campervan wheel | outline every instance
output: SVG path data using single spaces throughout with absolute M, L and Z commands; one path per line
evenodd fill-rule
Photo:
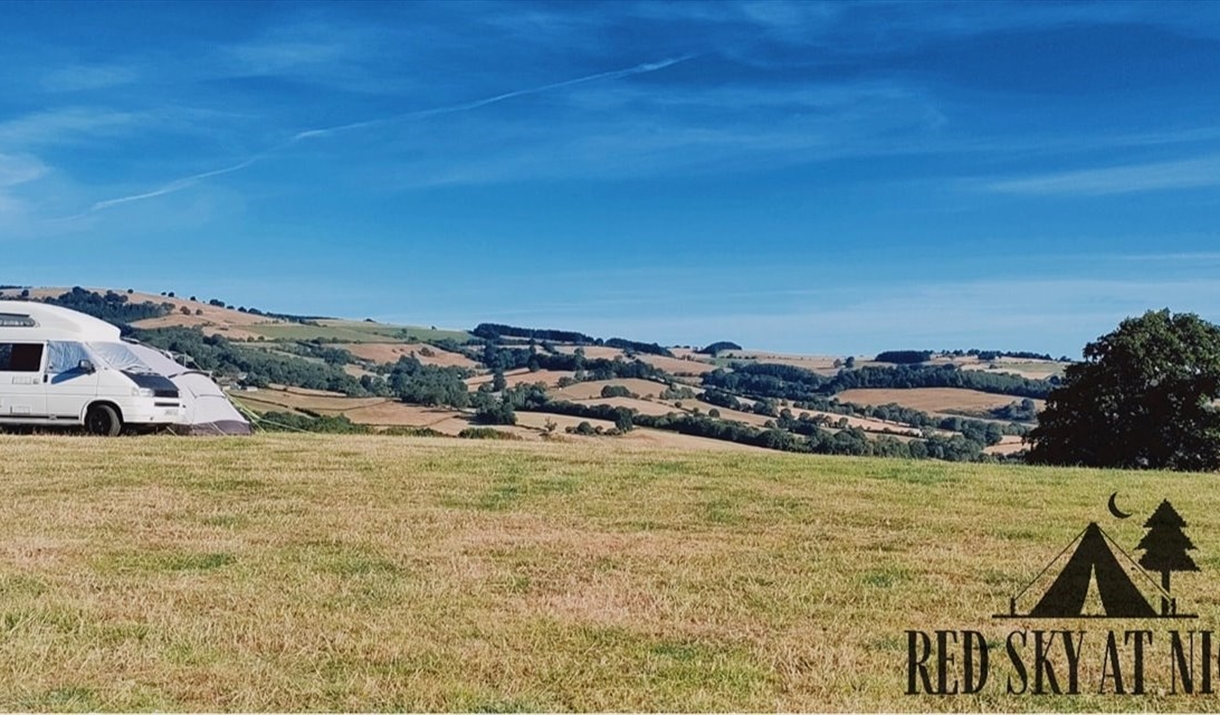
M 101 404 L 90 407 L 85 420 L 85 425 L 89 432 L 95 435 L 112 437 L 119 435 L 122 429 L 122 423 L 116 410 L 109 405 Z

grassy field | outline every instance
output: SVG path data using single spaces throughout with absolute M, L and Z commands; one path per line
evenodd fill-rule
M 1102 710 L 1215 708 L 1215 700 L 1156 694 L 1168 668 L 1161 639 L 1148 657 L 1148 698 L 1003 696 L 1003 634 L 1034 622 L 992 620 L 992 615 L 1092 518 L 1129 549 L 1142 535 L 1141 523 L 1162 498 L 1170 498 L 1187 521 L 1201 573 L 1174 576 L 1179 601 L 1202 617 L 1188 627 L 1211 628 L 1220 614 L 1220 592 L 1211 587 L 1220 566 L 1220 495 L 1211 476 L 1045 469 L 738 452 L 672 452 L 605 438 L 593 449 L 561 445 L 397 438 L 262 435 L 245 439 L 0 437 L 0 709 L 9 710 L 753 710 Z M 978 697 L 905 696 L 906 629 L 974 628 L 996 638 L 994 682 Z M 1113 490 L 1134 518 L 1120 522 L 1106 514 L 1105 499 Z M 1053 621 L 1042 626 L 1103 631 L 1102 621 Z M 1115 621 L 1114 629 L 1150 626 L 1163 639 L 1164 622 Z M 1087 659 L 1082 677 L 1090 692 L 1100 663 Z

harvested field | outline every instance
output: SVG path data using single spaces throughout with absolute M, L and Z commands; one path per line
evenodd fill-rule
M 877 389 L 869 388 L 846 390 L 835 395 L 840 402 L 877 406 L 891 403 L 926 412 L 943 412 L 953 410 L 969 412 L 983 412 L 1010 404 L 1023 398 L 1006 395 L 991 394 L 969 389 L 949 388 Z M 1034 401 L 1039 411 L 1044 407 L 1045 401 L 1036 399 Z
M 983 449 L 985 454 L 1003 455 L 1016 453 L 1028 447 L 1023 441 L 1022 437 L 1014 435 L 1005 435 L 998 444 L 989 446 Z
M 611 360 L 625 357 L 623 351 L 617 348 L 601 346 L 556 345 L 556 350 L 561 353 L 568 354 L 574 354 L 578 348 L 582 348 L 587 359 L 606 359 Z
M 543 430 L 548 421 L 557 424 L 556 434 L 563 434 L 566 427 L 575 427 L 582 422 L 588 422 L 595 427 L 599 426 L 606 430 L 612 429 L 616 426 L 612 421 L 593 419 L 589 419 L 566 415 L 535 412 L 517 412 L 518 425 L 535 429 Z
M 599 397 L 603 388 L 607 386 L 624 386 L 631 392 L 643 397 L 650 396 L 657 397 L 668 387 L 664 384 L 647 380 L 631 378 L 623 378 L 601 381 L 589 381 L 577 383 L 561 389 L 555 390 L 553 394 L 557 399 L 582 400 Z
M 399 359 L 413 354 L 422 364 L 446 367 L 478 368 L 479 364 L 464 355 L 421 343 L 404 344 L 400 343 L 348 343 L 337 346 L 349 351 L 355 357 L 381 364 L 396 363 Z
M 345 373 L 358 379 L 365 376 L 374 377 L 378 377 L 377 373 L 369 371 L 355 365 L 349 364 L 342 366 Z
M 431 427 L 454 418 L 464 419 L 464 413 L 458 410 L 436 407 L 428 407 L 417 405 L 409 405 L 398 401 L 384 400 L 382 402 L 346 410 L 343 413 L 353 422 L 359 424 L 386 426 L 400 426 Z
M 596 405 L 608 405 L 614 407 L 622 407 L 635 410 L 643 415 L 661 416 L 671 413 L 681 414 L 684 410 L 674 407 L 673 403 L 621 397 L 611 398 L 596 397 L 577 401 L 583 404 Z
M 323 414 L 334 415 L 358 408 L 371 406 L 387 402 L 387 398 L 376 397 L 362 398 L 351 398 L 322 392 L 322 394 L 309 394 L 296 390 L 290 391 L 267 388 L 252 392 L 230 392 L 230 397 L 241 404 L 252 403 L 285 407 L 297 410 L 307 410 Z
M 638 359 L 659 369 L 675 375 L 700 375 L 713 371 L 718 368 L 713 364 L 699 361 L 644 354 L 639 354 Z

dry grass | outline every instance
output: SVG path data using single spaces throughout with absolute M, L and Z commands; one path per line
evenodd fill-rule
M 375 377 L 379 376 L 377 373 L 364 369 L 352 364 L 345 364 L 342 368 L 346 374 L 350 375 L 358 379 L 364 376 Z
M 615 425 L 613 421 L 590 419 L 567 415 L 532 412 L 517 412 L 517 424 L 539 430 L 544 429 L 549 421 L 557 425 L 557 433 L 562 433 L 566 427 L 575 427 L 582 422 L 586 422 L 595 427 L 601 426 L 604 430 L 614 429 Z
M 349 351 L 353 356 L 378 363 L 395 363 L 402 357 L 413 355 L 423 364 L 447 367 L 453 366 L 467 368 L 475 368 L 479 365 L 463 354 L 447 351 L 433 346 L 420 344 L 382 343 L 350 343 L 337 346 Z M 424 349 L 431 354 L 423 354 Z
M 242 439 L 0 437 L 0 619 L 0 707 L 10 710 L 911 710 L 1196 709 L 1212 702 L 1164 695 L 1146 699 L 1006 697 L 1001 684 L 974 698 L 904 697 L 905 628 L 971 627 L 995 636 L 1032 623 L 995 622 L 988 616 L 1089 520 L 1104 518 L 1104 498 L 1121 483 L 1124 507 L 1143 516 L 1168 496 L 1185 516 L 1204 572 L 1174 578 L 1179 597 L 1202 615 L 1195 627 L 1210 628 L 1220 614 L 1220 598 L 1207 586 L 1220 562 L 1220 492 L 1196 487 L 1206 476 L 1023 468 L 734 452 L 673 452 L 615 438 L 565 445 L 283 434 Z M 1105 528 L 1124 544 L 1136 542 L 1141 520 L 1106 519 Z M 1167 682 L 1163 643 L 1147 666 L 1149 683 Z
M 456 419 L 465 422 L 464 414 L 458 410 L 417 405 L 410 405 L 400 402 L 387 400 L 371 406 L 345 410 L 343 414 L 353 422 L 359 424 L 394 426 L 434 427 L 444 422 Z
M 265 405 L 273 407 L 277 406 L 298 410 L 308 410 L 324 414 L 336 415 L 360 408 L 369 407 L 386 403 L 388 399 L 379 397 L 353 398 L 318 390 L 308 391 L 303 388 L 282 389 L 263 388 L 254 392 L 243 392 L 229 393 L 232 398 L 244 404 L 253 402 L 252 407 Z
M 655 367 L 675 375 L 699 375 L 716 370 L 717 366 L 706 362 L 646 354 L 639 354 L 638 359 Z
M 981 392 L 975 390 L 956 388 L 927 388 L 893 389 L 864 388 L 848 390 L 838 393 L 835 397 L 841 402 L 876 406 L 891 403 L 927 412 L 945 412 L 949 411 L 982 412 L 1007 405 L 1023 398 Z M 1039 410 L 1043 409 L 1045 401 L 1035 398 L 1034 402 Z
M 666 385 L 648 380 L 632 378 L 621 378 L 601 381 L 585 381 L 554 391 L 554 395 L 557 399 L 570 400 L 586 400 L 594 398 L 599 398 L 603 389 L 608 386 L 624 386 L 631 392 L 644 397 L 657 397 L 666 389 Z
M 987 454 L 1003 455 L 1016 453 L 1029 447 L 1024 442 L 1022 436 L 1010 435 L 1004 435 L 999 443 L 984 448 L 983 452 Z
M 1201 614 L 1191 628 L 1211 628 L 1220 614 L 1220 598 L 1209 585 L 1220 561 L 1220 492 L 1197 488 L 1204 476 L 1044 469 L 737 452 L 674 452 L 616 438 L 562 444 L 265 434 L 247 439 L 0 437 L 0 624 L 0 708 L 11 710 L 465 710 L 1183 710 L 1213 706 L 1213 701 L 1160 695 L 1144 699 L 1005 697 L 1001 681 L 976 698 L 904 697 L 905 628 L 974 628 L 996 637 L 1033 623 L 993 621 L 989 616 L 1092 518 L 1122 543 L 1133 544 L 1142 535 L 1139 518 L 1116 523 L 1104 510 L 1105 496 L 1121 485 L 1123 507 L 1144 516 L 1168 496 L 1186 518 L 1203 573 L 1174 577 L 1180 600 Z M 1157 640 L 1147 668 L 1151 685 L 1167 683 L 1165 645 Z M 1102 631 L 1098 622 L 1052 625 Z
M 561 353 L 571 354 L 575 354 L 577 349 L 582 349 L 587 359 L 603 359 L 612 360 L 625 357 L 624 352 L 617 348 L 597 346 L 556 345 L 556 350 Z
M 656 449 L 709 452 L 747 452 L 755 454 L 763 454 L 769 451 L 763 448 L 677 433 L 670 431 L 645 428 L 637 428 L 619 438 L 635 446 L 646 446 Z
M 614 407 L 622 407 L 635 410 L 641 414 L 653 416 L 661 416 L 673 413 L 681 414 L 685 411 L 674 406 L 673 402 L 665 402 L 625 397 L 606 398 L 598 397 L 579 401 L 591 405 L 606 405 Z

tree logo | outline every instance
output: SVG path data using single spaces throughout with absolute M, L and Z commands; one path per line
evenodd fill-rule
M 1188 553 L 1196 548 L 1184 531 L 1187 525 L 1168 500 L 1164 500 L 1144 524 L 1147 531 L 1134 550 L 1145 552 L 1137 561 L 1095 522 L 1091 522 L 1018 593 L 1010 597 L 1008 613 L 996 614 L 995 618 L 1197 618 L 1195 614 L 1179 614 L 1177 600 L 1171 592 L 1171 573 L 1177 571 L 1199 571 L 1198 567 Z M 1069 556 L 1054 580 L 1028 612 L 1018 613 L 1018 603 L 1070 552 Z M 1110 512 L 1120 519 L 1130 516 L 1119 511 L 1115 503 L 1116 494 L 1110 498 Z M 1090 594 L 1095 592 L 1100 600 L 1100 613 L 1088 607 Z M 1159 613 L 1145 596 L 1145 590 L 1159 596 Z M 1159 583 L 1153 576 L 1153 572 L 1161 574 Z

